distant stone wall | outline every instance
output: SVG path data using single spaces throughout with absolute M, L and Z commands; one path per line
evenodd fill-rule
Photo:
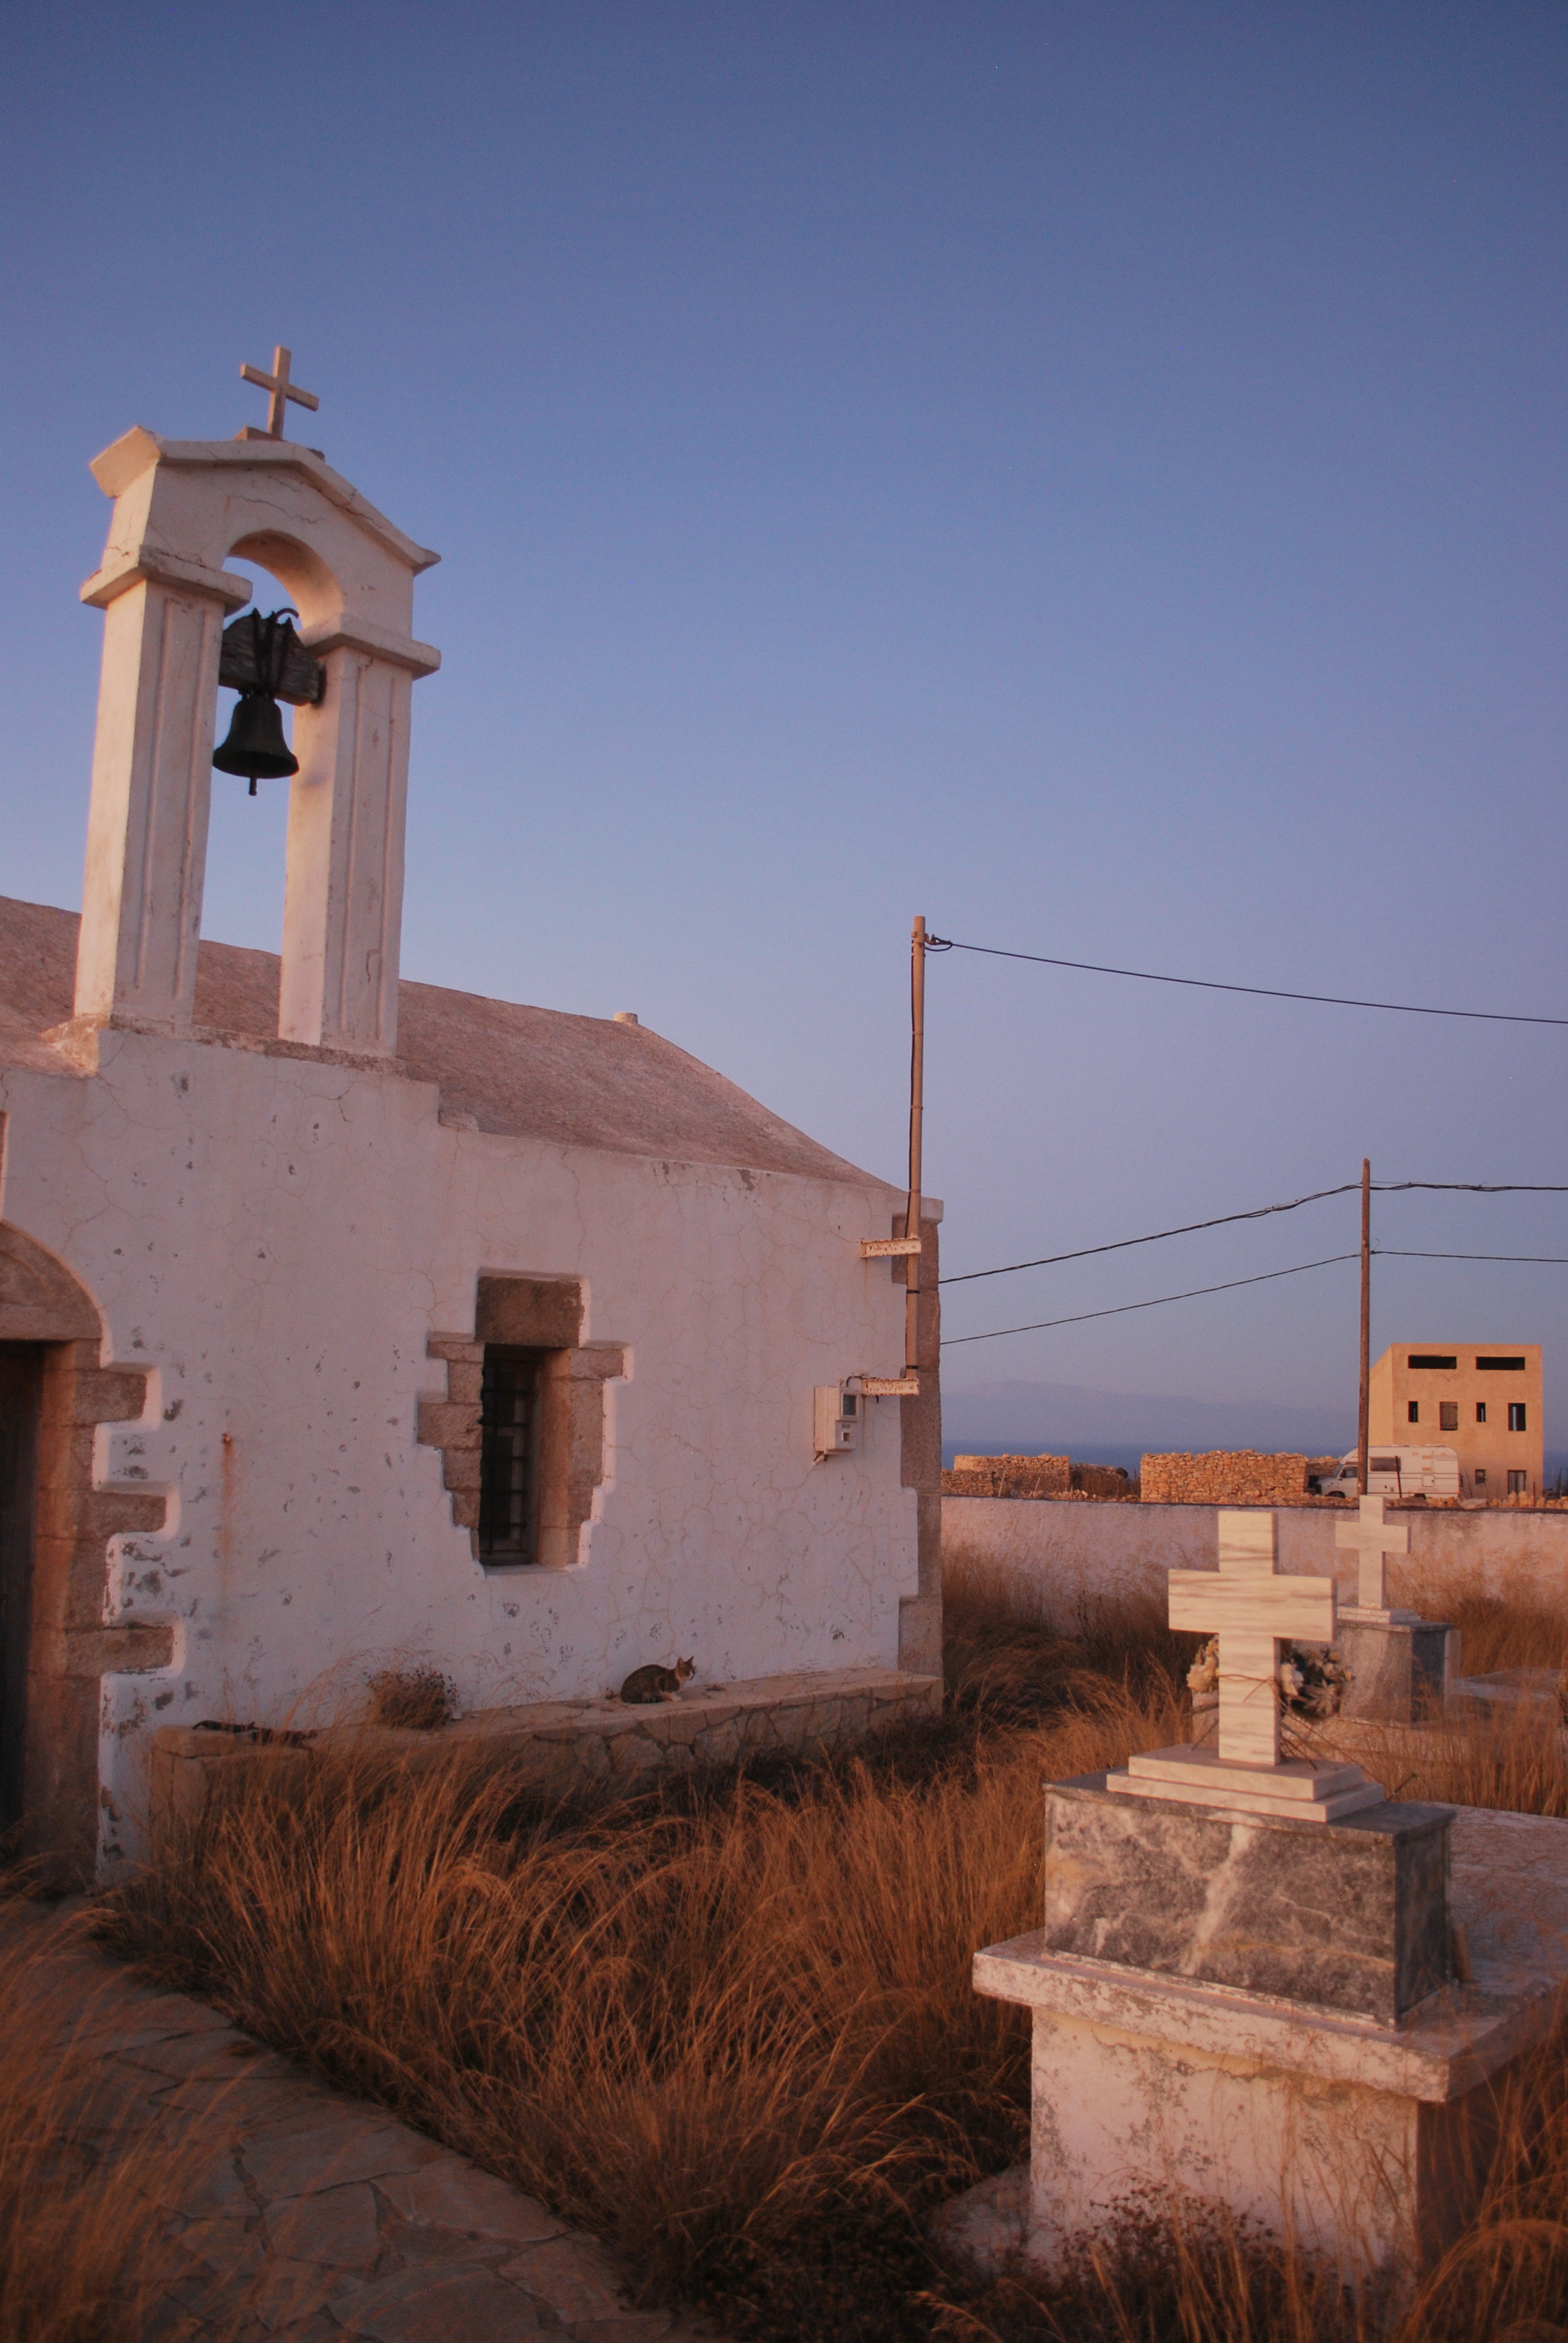
M 1092 1499 L 1112 1501 L 1136 1500 L 1140 1493 L 1140 1483 L 1121 1468 L 1086 1464 L 1074 1464 L 1071 1469 L 1071 1490 Z
M 1073 1463 L 1064 1455 L 958 1454 L 951 1469 L 943 1473 L 941 1484 L 944 1496 L 1016 1498 L 1041 1497 L 1123 1500 L 1138 1496 L 1138 1484 L 1121 1468 Z
M 958 1454 L 952 1469 L 942 1475 L 942 1493 L 978 1496 L 1015 1497 L 1067 1494 L 1072 1487 L 1070 1461 L 1066 1455 L 1041 1454 L 1034 1455 L 1000 1455 Z
M 1215 1451 L 1199 1454 L 1183 1453 L 1145 1454 L 1141 1466 L 1141 1492 L 1142 1502 L 1233 1505 L 1292 1503 L 1305 1497 L 1309 1459 L 1304 1454 Z

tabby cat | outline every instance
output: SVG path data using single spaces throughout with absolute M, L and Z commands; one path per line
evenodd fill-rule
M 674 1669 L 659 1664 L 648 1664 L 632 1672 L 620 1686 L 618 1698 L 628 1704 L 655 1704 L 659 1702 L 678 1700 L 680 1687 L 695 1674 L 695 1656 L 678 1660 Z

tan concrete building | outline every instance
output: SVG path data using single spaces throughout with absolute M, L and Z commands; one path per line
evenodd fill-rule
M 1372 1445 L 1447 1445 L 1458 1453 L 1462 1495 L 1493 1499 L 1511 1493 L 1539 1493 L 1543 1479 L 1542 1351 L 1538 1344 L 1412 1344 L 1399 1343 L 1387 1349 L 1372 1367 L 1370 1384 L 1370 1435 Z

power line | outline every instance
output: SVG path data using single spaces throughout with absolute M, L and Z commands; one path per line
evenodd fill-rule
M 1483 1021 L 1502 1021 L 1568 1028 L 1568 1017 L 1552 1017 L 1515 1012 L 1492 1012 L 1381 1001 L 1204 980 L 1109 966 L 983 946 L 929 936 L 927 950 L 959 950 L 1065 969 L 1179 986 L 1317 1004 Z
M 1149 1234 L 972 1272 L 955 1273 L 938 1279 L 939 1285 L 974 1281 L 1131 1248 L 1179 1235 L 1290 1212 L 1313 1202 L 1359 1190 L 1360 1182 L 1349 1182 L 1292 1200 L 1214 1218 Z M 1568 1193 L 1568 1186 L 1498 1183 L 1401 1182 L 1372 1183 L 1374 1192 L 1392 1193 L 1419 1189 L 1484 1193 L 1520 1192 Z M 1509 1256 L 1434 1256 L 1430 1257 L 1527 1258 Z
M 1384 1248 L 1372 1248 L 1374 1257 L 1435 1259 L 1558 1265 L 1568 1265 L 1568 1257 L 1506 1255 L 1483 1253 L 1416 1251 Z
M 1450 1192 L 1499 1193 L 1509 1192 L 1550 1193 L 1568 1193 L 1568 1185 L 1554 1183 L 1496 1183 L 1414 1181 L 1394 1182 L 1372 1182 L 1373 1192 L 1401 1192 L 1418 1190 Z
M 938 1284 L 969 1282 L 1040 1266 L 1048 1265 L 1138 1246 L 1174 1236 L 1292 1211 L 1308 1202 L 1352 1192 L 1361 1183 L 1350 1182 L 1291 1201 L 1221 1216 L 1134 1238 L 973 1272 L 960 1273 L 940 1278 Z
M 1046 1321 L 960 1337 L 944 1338 L 942 1348 L 1032 1331 L 1040 1331 L 1111 1315 L 1122 1314 L 1262 1282 L 1271 1281 L 1342 1262 L 1359 1259 L 1359 1253 L 1348 1252 L 1271 1272 L 1267 1272 L 1143 1302 Z

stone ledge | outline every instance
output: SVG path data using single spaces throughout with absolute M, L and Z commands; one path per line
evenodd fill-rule
M 673 1702 L 631 1707 L 612 1695 L 477 1711 L 431 1733 L 357 1724 L 327 1728 L 305 1739 L 245 1740 L 194 1727 L 163 1725 L 152 1738 L 152 1800 L 155 1811 L 199 1814 L 214 1776 L 237 1761 L 308 1764 L 314 1753 L 400 1759 L 416 1768 L 476 1745 L 507 1753 L 540 1788 L 556 1795 L 614 1780 L 629 1788 L 709 1764 L 722 1765 L 767 1752 L 829 1750 L 908 1717 L 940 1714 L 942 1679 L 883 1668 L 862 1668 L 766 1677 L 709 1687 L 689 1687 Z

